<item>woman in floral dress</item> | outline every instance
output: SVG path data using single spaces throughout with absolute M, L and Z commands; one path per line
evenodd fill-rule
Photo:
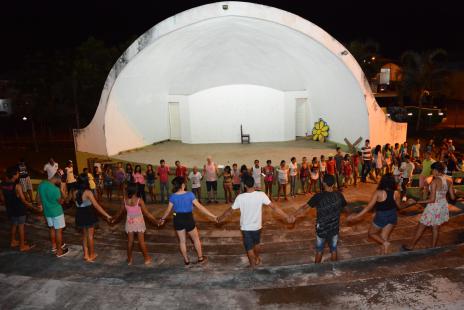
M 429 198 L 425 200 L 416 201 L 420 204 L 427 204 L 426 207 L 421 216 L 415 237 L 407 247 L 403 245 L 402 249 L 408 251 L 413 250 L 423 233 L 426 227 L 432 227 L 433 232 L 432 243 L 432 247 L 437 247 L 439 229 L 441 225 L 449 220 L 449 216 L 448 203 L 446 198 L 447 192 L 454 201 L 455 197 L 452 180 L 448 178 L 444 175 L 445 166 L 440 162 L 436 162 L 431 166 L 432 170 L 433 180 L 429 187 Z

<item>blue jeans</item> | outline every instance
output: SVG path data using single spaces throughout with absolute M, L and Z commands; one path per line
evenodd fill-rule
M 361 180 L 362 182 L 366 182 L 366 179 L 370 172 L 372 167 L 372 161 L 364 161 L 362 165 Z
M 290 193 L 291 196 L 296 196 L 296 176 L 290 176 L 290 180 L 291 184 Z
M 326 241 L 327 242 L 329 246 L 330 250 L 331 253 L 336 252 L 337 248 L 338 239 L 338 235 L 339 234 L 335 235 L 330 238 L 320 238 L 320 237 L 316 235 L 316 252 L 321 253 L 323 252 Z
M 160 182 L 160 190 L 161 202 L 162 204 L 165 200 L 164 198 L 166 193 L 166 199 L 170 198 L 169 197 L 169 184 L 167 181 L 166 183 Z

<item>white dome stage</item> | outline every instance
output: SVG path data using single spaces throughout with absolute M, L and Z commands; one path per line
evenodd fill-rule
M 240 143 L 240 124 L 251 137 L 251 142 L 267 142 L 290 141 L 311 131 L 314 122 L 321 118 L 330 126 L 329 140 L 343 145 L 345 136 L 352 142 L 359 137 L 370 138 L 374 144 L 402 142 L 406 139 L 406 124 L 392 122 L 379 107 L 356 60 L 340 43 L 319 27 L 300 17 L 276 8 L 246 2 L 218 2 L 190 9 L 162 21 L 137 39 L 118 60 L 107 78 L 95 116 L 89 126 L 75 133 L 76 151 L 107 156 L 111 156 L 166 140 L 176 140 L 190 144 L 225 143 Z

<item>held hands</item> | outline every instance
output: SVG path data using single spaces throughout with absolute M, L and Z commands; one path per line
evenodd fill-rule
M 287 220 L 288 224 L 294 224 L 296 220 L 295 216 L 293 215 L 289 215 L 288 217 L 287 215 Z
M 160 227 L 164 225 L 165 223 L 165 219 L 161 218 L 160 219 L 158 222 L 158 227 Z
M 38 205 L 36 208 L 37 212 L 41 213 L 42 211 L 43 213 L 43 206 L 42 205 Z

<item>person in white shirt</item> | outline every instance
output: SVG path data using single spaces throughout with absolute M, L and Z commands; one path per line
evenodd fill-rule
M 191 183 L 192 192 L 193 192 L 199 202 L 201 203 L 201 181 L 203 177 L 201 173 L 198 171 L 198 167 L 194 165 L 193 169 L 188 176 L 188 179 Z
M 58 169 L 58 163 L 56 163 L 52 157 L 48 161 L 44 166 L 43 172 L 47 174 L 48 181 L 49 180 L 57 173 Z
M 259 164 L 259 160 L 255 160 L 254 162 L 254 166 L 250 169 L 250 173 L 253 177 L 255 182 L 255 186 L 254 184 L 256 190 L 260 190 L 261 188 L 261 183 L 262 169 Z
M 219 224 L 236 209 L 240 209 L 241 214 L 240 219 L 240 224 L 243 237 L 244 246 L 249 260 L 250 266 L 253 268 L 261 263 L 261 259 L 259 255 L 259 251 L 260 237 L 262 225 L 262 206 L 266 205 L 270 207 L 290 223 L 294 222 L 294 216 L 289 216 L 277 206 L 272 204 L 267 195 L 263 192 L 254 190 L 254 178 L 248 175 L 244 177 L 244 184 L 247 191 L 236 197 L 234 204 L 228 209 L 218 218 Z
M 401 163 L 400 169 L 402 181 L 401 186 L 402 191 L 401 192 L 403 201 L 406 201 L 406 190 L 407 186 L 411 180 L 412 178 L 413 171 L 415 166 L 414 165 L 410 160 L 409 154 L 405 156 L 405 161 Z

